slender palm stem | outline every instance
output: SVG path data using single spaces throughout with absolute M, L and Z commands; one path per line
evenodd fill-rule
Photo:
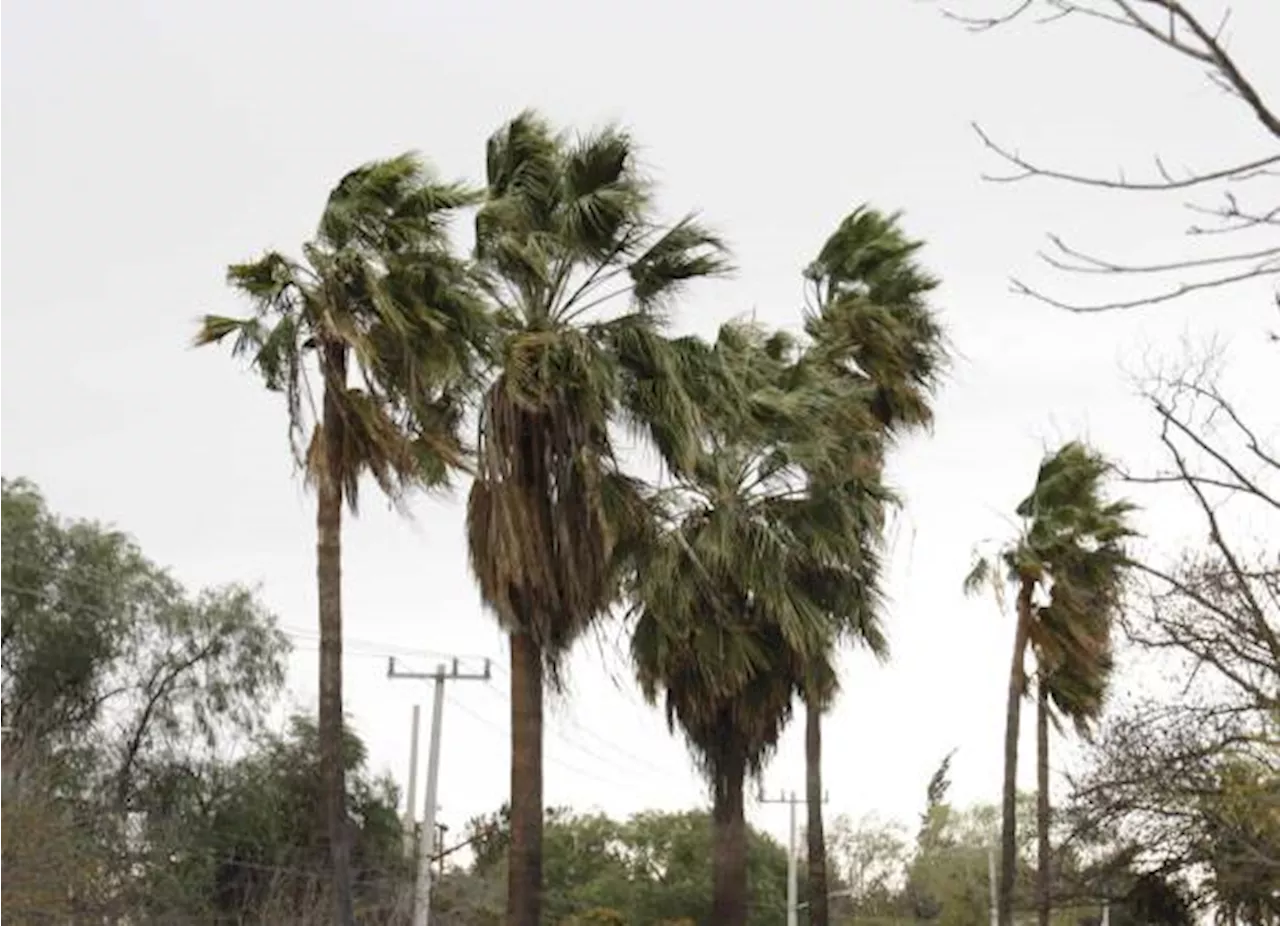
M 1017 773 L 1020 709 L 1026 683 L 1024 660 L 1030 631 L 1032 600 L 1034 581 L 1024 578 L 1019 589 L 1017 604 L 1017 621 L 1007 697 L 1002 807 L 1001 861 L 998 900 L 998 926 L 1013 926 L 1013 901 L 1016 876 L 1017 848 L 1016 818 L 1017 802 Z
M 1049 926 L 1051 907 L 1051 854 L 1050 835 L 1049 752 L 1049 689 L 1042 671 L 1037 683 L 1037 849 L 1038 847 L 1036 893 L 1039 926 Z
M 809 900 L 809 926 L 829 926 L 829 893 L 826 860 L 825 832 L 822 809 L 824 800 L 821 769 L 822 739 L 821 734 L 822 708 L 812 691 L 806 693 L 806 792 L 807 814 L 807 857 Z
M 339 478 L 343 440 L 343 421 L 333 385 L 326 385 L 323 406 L 322 434 L 326 461 L 318 480 L 317 503 L 317 578 L 320 640 L 318 733 L 324 794 L 323 806 L 330 846 L 335 923 L 339 926 L 354 926 L 351 861 L 345 797 L 346 793 L 342 751 L 343 700 L 342 681 L 341 521 L 343 497 Z M 335 368 L 330 375 L 346 374 L 346 352 L 341 346 L 332 346 L 324 352 L 324 363 Z

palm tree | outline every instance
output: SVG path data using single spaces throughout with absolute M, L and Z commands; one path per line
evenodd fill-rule
M 542 809 L 542 710 L 544 679 L 556 685 L 561 660 L 585 628 L 616 601 L 619 589 L 615 561 L 632 527 L 647 517 L 640 484 L 621 469 L 614 446 L 614 428 L 622 424 L 653 447 L 674 471 L 689 467 L 694 457 L 700 412 L 684 384 L 697 377 L 706 352 L 696 339 L 667 339 L 665 310 L 686 282 L 727 270 L 722 244 L 690 216 L 665 226 L 655 219 L 652 191 L 637 168 L 631 137 L 612 127 L 576 140 L 554 131 L 537 115 L 524 112 L 490 138 L 487 151 L 487 190 L 476 220 L 476 259 L 498 321 L 496 373 L 480 405 L 477 476 L 467 505 L 470 557 L 483 597 L 509 636 L 511 649 L 512 761 L 508 901 L 508 926 L 537 926 L 540 917 Z
M 836 629 L 832 615 L 852 613 L 866 595 L 861 530 L 884 500 L 876 485 L 849 487 L 853 475 L 837 483 L 832 469 L 843 465 L 857 434 L 866 442 L 878 441 L 878 430 L 863 404 L 848 401 L 839 381 L 813 375 L 813 370 L 795 363 L 789 339 L 730 324 L 723 329 L 715 349 L 740 404 L 708 416 L 703 456 L 667 501 L 665 521 L 638 555 L 631 592 L 634 628 L 632 651 L 643 693 L 652 702 L 663 697 L 669 724 L 681 728 L 712 786 L 714 865 L 712 922 L 729 926 L 745 922 L 747 897 L 743 792 L 746 777 L 759 772 L 790 716 L 793 699 L 816 675 L 831 680 L 835 673 L 824 661 Z
M 931 397 L 948 357 L 942 331 L 925 298 L 939 283 L 916 263 L 914 255 L 923 243 L 908 239 L 898 225 L 899 217 L 861 206 L 845 218 L 804 273 L 809 287 L 805 329 L 813 342 L 805 361 L 847 382 L 851 400 L 867 404 L 883 433 L 884 442 L 871 453 L 850 460 L 850 470 L 882 470 L 885 446 L 900 434 L 932 423 Z M 807 857 L 811 924 L 829 926 L 821 765 L 821 717 L 833 700 L 838 686 L 836 676 L 823 671 L 831 656 L 815 666 L 805 690 L 806 738 Z M 888 658 L 887 644 L 879 621 L 878 562 L 884 519 L 877 510 L 861 530 L 866 596 L 851 613 L 837 615 L 840 632 L 831 643 L 833 650 L 840 637 L 862 642 L 881 660 Z
M 414 155 L 406 155 L 350 171 L 330 193 L 314 239 L 302 245 L 302 261 L 275 252 L 228 269 L 228 283 L 251 299 L 255 314 L 245 319 L 207 315 L 195 340 L 200 346 L 233 337 L 233 354 L 245 356 L 269 389 L 285 395 L 291 447 L 317 497 L 317 579 L 320 643 L 319 678 L 319 737 L 337 922 L 353 923 L 342 748 L 342 672 L 341 531 L 343 502 L 356 514 L 361 475 L 368 474 L 389 497 L 397 500 L 413 485 L 440 485 L 465 458 L 457 430 L 463 398 L 485 338 L 487 315 L 464 265 L 452 256 L 446 232 L 449 216 L 473 197 L 464 187 L 435 180 Z
M 1016 780 L 1021 700 L 1028 686 L 1024 660 L 1028 646 L 1033 647 L 1050 680 L 1052 667 L 1062 667 L 1058 687 L 1066 703 L 1081 697 L 1078 685 L 1082 670 L 1102 664 L 1105 639 L 1095 628 L 1110 623 L 1119 604 L 1126 559 L 1122 542 L 1133 534 L 1127 523 L 1133 508 L 1127 501 L 1105 501 L 1101 487 L 1109 465 L 1095 452 L 1080 442 L 1070 442 L 1042 462 L 1033 491 L 1015 510 L 1024 523 L 1016 541 L 998 555 L 1008 581 L 1016 590 L 1016 625 L 1006 713 L 1001 858 L 998 910 L 1000 926 L 1011 926 L 1016 856 Z M 973 592 L 989 581 L 1000 593 L 1002 579 L 992 559 L 982 557 L 966 579 L 965 590 Z M 1048 590 L 1048 603 L 1037 601 Z M 1054 688 L 1047 680 L 1046 695 Z

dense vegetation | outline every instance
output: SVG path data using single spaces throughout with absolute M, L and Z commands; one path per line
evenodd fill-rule
M 459 482 L 469 485 L 464 542 L 483 602 L 510 641 L 510 792 L 500 810 L 470 822 L 459 853 L 440 856 L 431 913 L 440 924 L 762 926 L 782 918 L 788 853 L 746 822 L 748 784 L 762 772 L 797 708 L 805 715 L 807 826 L 801 903 L 807 923 L 967 925 L 1035 916 L 1041 926 L 1094 923 L 1105 906 L 1112 926 L 1187 926 L 1203 913 L 1235 926 L 1280 924 L 1280 564 L 1273 534 L 1250 530 L 1280 508 L 1280 462 L 1266 424 L 1251 424 L 1200 357 L 1144 387 L 1167 466 L 1134 473 L 1078 439 L 1051 449 L 1031 473 L 1008 542 L 979 558 L 964 584 L 1012 610 L 1002 805 L 957 808 L 948 801 L 950 755 L 932 776 L 917 834 L 883 821 L 823 821 L 822 720 L 839 693 L 839 648 L 860 645 L 888 662 L 894 620 L 882 590 L 888 520 L 910 488 L 890 484 L 887 467 L 904 436 L 927 430 L 951 357 L 926 253 L 897 214 L 857 204 L 796 271 L 798 307 L 785 331 L 727 316 L 709 338 L 683 334 L 677 309 L 688 289 L 732 269 L 728 243 L 689 212 L 669 213 L 625 129 L 561 130 L 530 110 L 487 138 L 481 185 L 442 181 L 412 153 L 360 166 L 338 179 L 307 242 L 228 267 L 228 282 L 251 306 L 248 317 L 205 316 L 195 343 L 227 346 L 284 405 L 287 446 L 316 498 L 318 714 L 274 717 L 289 643 L 251 588 L 185 589 L 117 529 L 51 512 L 36 485 L 17 477 L 3 485 L 3 915 L 13 922 L 404 923 L 412 915 L 414 870 L 393 782 L 368 768 L 361 738 L 343 722 L 342 530 L 370 480 L 391 501 Z M 608 620 L 625 630 L 638 688 L 684 738 L 710 791 L 707 810 L 616 819 L 543 806 L 543 708 L 578 640 Z M 1132 25 L 1217 70 L 1276 139 L 1280 124 L 1208 32 L 1177 3 L 1167 3 L 1169 37 L 1120 3 Z M 1186 504 L 1205 529 L 1199 547 L 1166 549 L 1139 536 L 1143 504 Z M 1179 685 L 1108 704 L 1125 654 L 1180 669 Z M 1057 808 L 1050 803 L 1050 731 L 1070 728 L 1082 741 L 1084 764 Z M 1035 697 L 1037 792 L 1017 792 L 1022 705 Z M 1183 266 L 1262 260 L 1249 275 L 1274 274 L 1275 249 Z M 1277 214 L 1243 214 L 1232 218 L 1265 234 Z M 471 222 L 475 246 L 462 250 L 451 230 Z M 1068 0 L 1049 0 L 1059 15 L 1082 9 Z M 1036 168 L 986 141 L 1030 176 Z

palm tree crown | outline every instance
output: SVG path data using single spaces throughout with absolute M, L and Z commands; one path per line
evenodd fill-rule
M 618 466 L 611 426 L 621 424 L 648 438 L 672 467 L 689 465 L 699 412 L 684 385 L 697 376 L 703 353 L 694 339 L 664 338 L 665 309 L 687 281 L 727 271 L 722 243 L 690 217 L 665 226 L 655 219 L 651 189 L 637 169 L 631 138 L 617 129 L 607 129 L 577 140 L 556 133 L 536 114 L 523 113 L 490 139 L 487 154 L 488 191 L 476 219 L 476 256 L 498 319 L 497 374 L 481 406 L 478 478 L 472 491 L 469 514 L 472 561 L 484 597 L 506 627 L 532 634 L 552 667 L 585 626 L 607 607 L 617 593 L 611 558 L 627 522 L 635 518 L 639 487 Z
M 1019 588 L 1029 584 L 1048 601 L 1033 608 L 1028 640 L 1042 662 L 1051 666 L 1091 665 L 1109 652 L 1109 627 L 1120 602 L 1127 557 L 1123 542 L 1134 535 L 1129 518 L 1135 507 L 1125 500 L 1106 501 L 1101 490 L 1110 466 L 1101 456 L 1081 442 L 1069 442 L 1041 463 L 1034 490 L 1018 505 L 1016 512 L 1024 524 L 1017 541 L 999 554 L 1008 581 Z M 985 583 L 1001 582 L 991 559 L 979 559 L 965 582 L 966 591 L 976 591 Z M 1064 704 L 1084 693 L 1063 691 Z
M 511 840 L 508 861 L 508 926 L 537 926 L 541 916 L 542 718 L 544 675 L 555 685 L 563 658 L 576 638 L 619 597 L 619 558 L 644 531 L 649 514 L 643 483 L 624 472 L 615 451 L 614 432 L 620 424 L 652 446 L 674 471 L 692 465 L 700 412 L 688 389 L 705 367 L 707 352 L 698 340 L 666 338 L 664 310 L 686 282 L 728 270 L 721 242 L 689 217 L 667 225 L 656 220 L 651 189 L 637 168 L 631 138 L 615 128 L 577 139 L 555 132 L 537 114 L 523 113 L 490 138 L 487 153 L 487 188 L 476 218 L 476 263 L 498 326 L 494 357 L 496 372 L 481 402 L 476 477 L 469 497 L 467 526 L 471 562 L 483 597 L 511 638 L 512 690 Z
M 286 395 L 291 446 L 310 479 L 318 479 L 327 463 L 322 448 L 322 424 L 312 374 L 318 372 L 324 394 L 337 401 L 342 431 L 335 477 L 351 510 L 357 507 L 360 474 L 367 473 L 393 498 L 413 483 L 440 484 L 464 457 L 457 430 L 462 403 L 486 344 L 488 317 L 464 263 L 453 256 L 447 234 L 449 217 L 475 198 L 463 185 L 436 181 L 416 157 L 408 154 L 352 170 L 331 192 L 313 241 L 303 245 L 301 261 L 271 251 L 256 261 L 230 266 L 227 281 L 250 298 L 256 311 L 249 319 L 207 315 L 195 340 L 199 346 L 233 337 L 233 354 L 247 357 L 268 388 Z
M 868 385 L 868 399 L 877 418 L 889 432 L 929 425 L 932 421 L 931 399 L 948 360 L 948 351 L 943 331 L 926 298 L 939 282 L 914 259 L 923 242 L 908 239 L 899 226 L 899 218 L 862 205 L 844 219 L 805 271 L 808 292 L 805 328 L 813 342 L 812 359 Z

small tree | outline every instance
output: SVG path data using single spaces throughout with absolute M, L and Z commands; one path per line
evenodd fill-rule
M 1123 501 L 1106 501 L 1102 495 L 1102 482 L 1109 465 L 1091 449 L 1073 441 L 1046 458 L 1040 467 L 1033 492 L 1015 509 L 1024 524 L 1017 540 L 998 555 L 1004 574 L 992 559 L 980 558 L 964 583 L 970 593 L 991 582 L 998 591 L 1006 580 L 1016 591 L 1016 624 L 1006 714 L 999 909 L 1000 926 L 1011 926 L 1017 844 L 1016 825 L 1016 784 L 1020 707 L 1028 685 L 1024 661 L 1028 645 L 1033 648 L 1042 667 L 1069 666 L 1076 672 L 1094 672 L 1101 664 L 1101 638 L 1095 628 L 1109 625 L 1119 609 L 1123 574 L 1128 562 L 1122 542 L 1133 534 L 1127 523 L 1133 506 Z

